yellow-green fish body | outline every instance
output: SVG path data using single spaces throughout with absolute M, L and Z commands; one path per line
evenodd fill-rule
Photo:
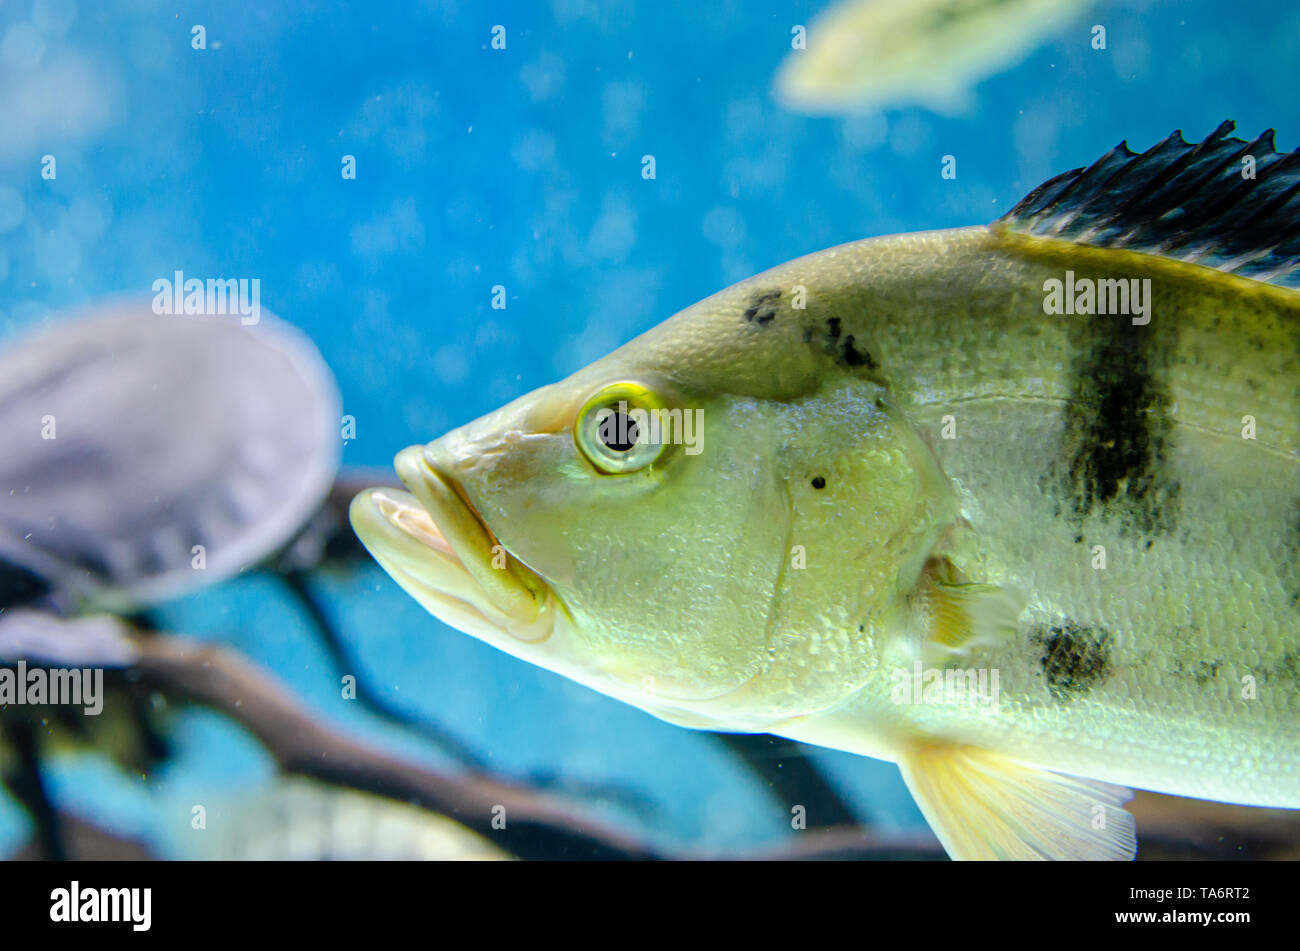
M 688 727 L 773 733 L 897 762 L 931 825 L 954 857 L 1131 857 L 1135 846 L 1124 786 L 1254 805 L 1300 807 L 1300 307 L 1295 258 L 1242 238 L 1215 204 L 1237 187 L 1258 238 L 1289 234 L 1295 157 L 1225 137 L 1228 124 L 1196 148 L 1175 136 L 1138 158 L 1121 146 L 1084 172 L 1054 178 L 994 226 L 865 240 L 797 259 L 702 301 L 578 373 L 397 459 L 412 495 L 372 489 L 353 502 L 356 531 L 388 571 L 437 616 L 510 652 Z M 602 426 L 636 411 L 666 411 L 659 441 L 636 441 Z M 1233 179 L 1245 148 L 1262 158 L 1257 180 Z

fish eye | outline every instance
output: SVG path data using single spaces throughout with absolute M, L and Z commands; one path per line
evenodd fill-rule
M 626 474 L 646 468 L 658 459 L 665 447 L 659 438 L 660 431 L 657 414 L 665 404 L 646 387 L 630 382 L 618 382 L 603 387 L 586 401 L 579 412 L 574 430 L 575 441 L 581 453 L 599 470 L 607 474 Z

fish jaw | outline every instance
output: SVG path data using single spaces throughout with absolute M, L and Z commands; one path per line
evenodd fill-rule
M 396 459 L 396 470 L 413 493 L 387 487 L 365 489 L 352 500 L 349 515 L 355 533 L 383 569 L 422 606 L 441 621 L 504 652 L 670 721 L 697 728 L 721 728 L 721 722 L 703 715 L 696 717 L 649 697 L 611 675 L 608 660 L 592 657 L 581 648 L 577 629 L 560 597 L 538 576 L 502 548 L 460 489 L 429 457 L 445 453 L 445 448 L 435 445 L 405 449 Z M 499 565 L 504 555 L 506 568 L 489 567 L 495 557 Z
M 542 645 L 556 633 L 556 619 L 564 612 L 546 583 L 502 547 L 454 482 L 431 464 L 420 445 L 399 453 L 395 468 L 410 492 L 385 488 L 367 489 L 354 498 L 348 515 L 358 537 L 385 570 L 426 609 L 446 623 L 507 651 L 537 662 L 524 648 Z

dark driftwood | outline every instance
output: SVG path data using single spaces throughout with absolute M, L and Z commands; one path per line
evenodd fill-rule
M 172 698 L 213 707 L 241 723 L 261 741 L 284 771 L 368 791 L 448 815 L 521 858 L 656 859 L 665 855 L 635 838 L 583 818 L 574 808 L 523 789 L 477 775 L 448 776 L 370 748 L 329 728 L 300 706 L 289 693 L 265 673 L 230 650 L 173 636 L 146 636 L 139 639 L 140 656 L 137 668 L 145 680 Z M 504 808 L 505 829 L 493 829 L 493 820 Z
M 720 733 L 714 736 L 745 764 L 759 781 L 765 784 L 770 795 L 786 810 L 795 804 L 805 806 L 807 830 L 831 827 L 857 827 L 865 831 L 867 824 L 806 755 L 808 748 L 795 741 L 766 734 L 742 734 Z
M 1126 807 L 1135 816 L 1139 837 L 1139 860 L 1293 860 L 1300 859 L 1300 810 L 1257 808 L 1170 796 L 1140 791 Z
M 386 701 L 372 687 L 359 659 L 338 632 L 312 586 L 309 573 L 301 570 L 288 570 L 276 574 L 295 600 L 303 609 L 331 659 L 337 672 L 355 677 L 356 698 L 368 711 L 390 722 L 417 733 L 432 742 L 466 768 L 476 772 L 487 772 L 487 763 L 466 744 L 446 729 Z
M 17 761 L 11 772 L 3 777 L 4 785 L 23 806 L 31 817 L 35 828 L 34 847 L 39 849 L 39 854 L 53 860 L 62 860 L 69 857 L 65 826 L 50 797 L 42 776 L 36 733 L 33 723 L 25 718 L 13 717 L 8 723 L 0 722 L 0 738 L 7 740 L 13 745 Z
M 75 815 L 60 812 L 58 821 L 66 840 L 67 858 L 76 861 L 135 861 L 152 860 L 158 858 L 142 843 L 106 830 Z M 7 858 L 10 860 L 48 860 L 49 854 L 38 835 Z

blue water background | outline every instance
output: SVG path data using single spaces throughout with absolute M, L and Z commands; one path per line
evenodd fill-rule
M 262 305 L 310 333 L 336 374 L 357 435 L 345 448 L 345 465 L 388 466 L 393 454 L 570 372 L 720 287 L 802 254 L 869 235 L 988 222 L 1046 177 L 1092 161 L 1123 138 L 1144 149 L 1177 127 L 1198 138 L 1229 117 L 1246 137 L 1276 125 L 1283 149 L 1300 145 L 1300 9 L 1292 2 L 1103 3 L 1012 68 L 979 84 L 972 114 L 947 118 L 913 107 L 855 119 L 807 118 L 782 111 L 769 92 L 794 24 L 806 24 L 823 2 L 241 2 L 185 3 L 4 0 L 0 5 L 0 336 L 11 337 L 107 294 L 148 294 L 153 280 L 173 274 L 260 278 Z M 634 789 L 653 806 L 648 834 L 708 849 L 744 849 L 790 836 L 789 812 L 719 745 L 497 653 L 429 617 L 376 568 L 320 581 L 330 612 L 385 696 L 463 736 L 505 775 L 535 772 Z M 176 761 L 152 776 L 126 776 L 91 755 L 58 759 L 50 769 L 56 795 L 66 807 L 170 854 L 184 854 L 190 804 L 256 790 L 274 774 L 269 758 L 238 726 L 197 711 L 178 718 Z M 337 676 L 301 613 L 267 577 L 244 577 L 166 607 L 164 622 L 191 635 L 225 640 L 275 671 L 325 720 L 424 762 L 441 762 L 437 752 L 340 700 Z M 861 812 L 886 832 L 923 827 L 894 767 L 846 755 L 810 752 Z M 0 800 L 0 852 L 26 836 L 20 811 Z M 1108 50 L 1090 49 L 1090 24 L 1107 26 Z M 490 49 L 492 25 L 506 26 L 507 49 Z M 191 49 L 192 25 L 205 26 L 208 49 Z M 507 288 L 508 308 L 491 309 L 491 287 Z M 57 179 L 41 179 L 43 155 L 57 157 Z M 957 179 L 940 178 L 942 156 L 957 158 Z M 356 180 L 339 175 L 343 155 L 356 156 Z M 641 178 L 644 154 L 655 156 L 657 178 Z

